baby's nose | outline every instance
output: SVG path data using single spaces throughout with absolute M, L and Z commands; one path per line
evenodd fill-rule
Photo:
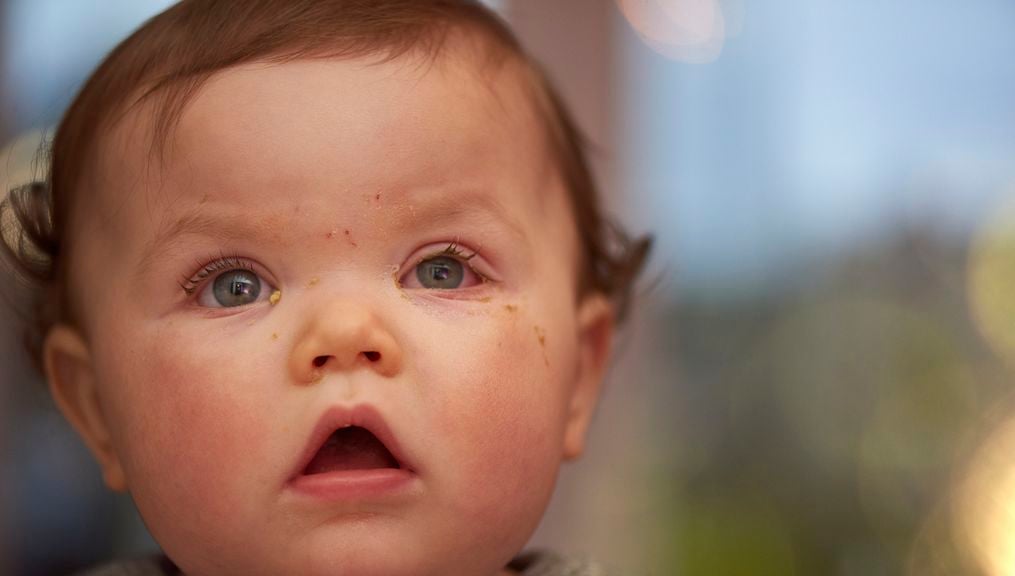
M 297 382 L 308 383 L 314 382 L 330 371 L 349 371 L 361 369 L 371 369 L 383 376 L 391 377 L 401 372 L 402 354 L 400 346 L 378 315 L 365 305 L 347 301 L 332 301 L 316 312 L 307 323 L 296 343 L 290 359 L 290 369 Z

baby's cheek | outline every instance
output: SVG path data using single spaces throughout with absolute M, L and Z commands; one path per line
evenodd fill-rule
M 533 329 L 533 323 L 519 310 L 492 323 L 486 330 L 473 332 L 457 346 L 460 367 L 464 367 L 456 381 L 437 384 L 433 414 L 438 415 L 439 441 L 449 452 L 447 461 L 457 463 L 447 473 L 452 479 L 452 489 L 471 497 L 454 499 L 461 513 L 492 525 L 528 524 L 537 520 L 549 495 L 560 459 L 562 428 L 559 372 L 547 366 L 543 348 Z
M 263 399 L 265 382 L 256 381 L 256 375 L 267 373 L 256 368 L 256 361 L 242 354 L 242 346 L 204 340 L 192 333 L 170 329 L 161 329 L 150 337 L 136 339 L 118 383 L 125 391 L 121 417 L 130 433 L 120 438 L 129 486 L 144 514 L 146 506 L 160 508 L 149 512 L 173 514 L 173 507 L 196 507 L 211 516 L 235 508 L 239 510 L 240 500 L 251 496 L 238 481 L 258 472 L 244 469 L 244 462 L 256 461 L 256 454 L 267 446 L 268 422 L 262 418 L 256 407 L 272 405 Z

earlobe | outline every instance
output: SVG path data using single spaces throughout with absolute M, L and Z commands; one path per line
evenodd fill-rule
M 91 356 L 88 346 L 78 331 L 66 325 L 58 325 L 50 330 L 44 343 L 43 358 L 50 391 L 58 408 L 80 435 L 97 460 L 102 470 L 106 485 L 112 490 L 123 491 L 127 488 L 121 465 L 110 440 L 107 423 L 100 406 Z
M 601 386 L 611 355 L 615 318 L 612 304 L 605 295 L 594 293 L 585 297 L 579 306 L 578 315 L 578 367 L 570 404 L 564 439 L 563 457 L 568 460 L 577 458 L 583 453 L 589 426 L 599 398 Z

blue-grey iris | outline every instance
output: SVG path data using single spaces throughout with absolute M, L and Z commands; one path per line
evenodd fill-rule
M 250 271 L 237 269 L 226 272 L 218 276 L 213 282 L 213 292 L 215 300 L 224 307 L 234 307 L 249 304 L 256 301 L 261 291 L 261 283 L 256 274 Z
M 424 288 L 437 289 L 453 289 L 458 287 L 462 284 L 464 277 L 464 271 L 463 264 L 455 258 L 444 256 L 438 256 L 420 262 L 416 269 L 417 279 Z

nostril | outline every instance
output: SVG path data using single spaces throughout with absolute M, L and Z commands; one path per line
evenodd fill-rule
M 329 356 L 318 356 L 314 358 L 313 363 L 314 367 L 319 368 L 323 366 L 328 362 Z
M 380 360 L 381 356 L 380 352 L 374 351 L 366 351 L 362 353 L 368 360 L 372 362 L 376 362 Z

